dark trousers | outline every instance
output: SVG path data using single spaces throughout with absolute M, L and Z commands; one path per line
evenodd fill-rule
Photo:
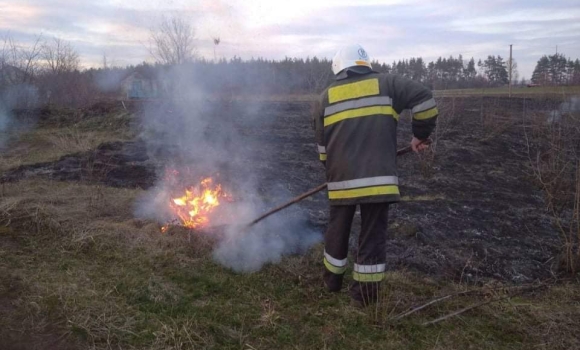
M 354 280 L 349 289 L 350 294 L 353 299 L 363 302 L 375 302 L 378 297 L 380 282 L 384 277 L 388 220 L 388 203 L 378 203 L 374 204 L 360 204 L 362 225 L 358 242 L 358 248 L 355 254 L 355 270 L 352 275 Z M 344 206 L 331 206 L 329 224 L 325 236 L 325 261 L 326 269 L 324 275 L 324 281 L 330 291 L 340 291 L 342 284 L 348 251 L 349 239 L 352 223 L 356 209 L 356 205 L 348 205 Z M 338 268 L 332 265 L 338 265 Z

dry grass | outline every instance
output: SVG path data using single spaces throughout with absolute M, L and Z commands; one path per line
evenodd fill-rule
M 53 122 L 46 126 L 37 127 L 22 134 L 15 143 L 11 144 L 9 149 L 0 155 L 0 172 L 23 165 L 54 161 L 66 155 L 93 149 L 102 143 L 130 139 L 134 136 L 136 131 L 130 131 L 126 126 L 132 122 L 133 117 L 125 113 L 114 113 L 100 117 L 94 117 L 73 122 L 67 119 L 60 121 L 55 126 Z
M 288 257 L 253 274 L 236 274 L 212 262 L 210 243 L 177 229 L 162 235 L 156 223 L 134 219 L 132 207 L 141 191 L 71 183 L 30 180 L 3 185 L 0 194 L 0 346 L 9 350 L 42 348 L 75 349 L 347 349 L 366 347 L 382 349 L 580 349 L 577 333 L 580 322 L 580 289 L 578 281 L 560 281 L 556 285 L 487 304 L 429 327 L 421 326 L 426 322 L 477 303 L 506 295 L 509 286 L 496 283 L 478 287 L 437 280 L 404 271 L 388 272 L 379 304 L 363 310 L 350 307 L 347 293 L 330 294 L 324 291 L 321 281 L 323 248 L 319 244 L 305 255 Z M 82 124 L 60 128 L 35 130 L 14 149 L 7 161 L 32 162 L 87 148 L 91 144 L 126 134 L 101 135 L 111 126 Z M 393 317 L 413 307 L 445 295 L 466 291 L 469 287 L 479 292 L 449 298 L 394 322 Z M 417 196 L 406 200 L 446 200 L 437 196 Z M 38 154 L 23 154 L 23 145 L 31 145 Z M 439 130 L 443 135 L 454 130 L 451 118 L 447 130 Z M 44 149 L 41 145 L 53 145 L 53 150 Z
M 526 349 L 532 346 L 548 349 L 567 349 L 579 346 L 576 336 L 579 312 L 577 284 L 563 284 L 486 305 L 430 327 L 420 326 L 425 322 L 459 309 L 506 293 L 505 286 L 494 284 L 480 288 L 481 292 L 449 299 L 395 322 L 393 316 L 440 296 L 465 290 L 469 286 L 434 280 L 402 271 L 388 273 L 380 303 L 362 311 L 348 306 L 347 294 L 326 294 L 320 281 L 322 246 L 317 246 L 305 256 L 287 257 L 278 265 L 272 265 L 255 274 L 239 275 L 230 272 L 213 263 L 209 249 L 199 249 L 184 234 L 162 235 L 155 223 L 134 221 L 131 205 L 140 191 L 115 189 L 98 186 L 37 181 L 27 181 L 15 184 L 6 184 L 0 203 L 0 257 L 0 309 L 4 310 L 0 323 L 0 339 L 10 339 L 30 349 L 47 339 L 39 335 L 48 334 L 62 348 L 192 349 L 197 348 L 261 349 L 328 348 L 355 348 L 361 344 L 381 344 L 378 348 L 437 348 L 444 349 L 485 348 Z
M 523 126 L 526 142 L 528 159 L 533 178 L 542 190 L 546 199 L 546 209 L 553 219 L 554 225 L 560 233 L 562 244 L 562 266 L 564 270 L 574 274 L 580 270 L 580 112 L 573 112 L 563 113 L 560 117 L 549 120 L 545 113 L 536 113 L 524 110 Z

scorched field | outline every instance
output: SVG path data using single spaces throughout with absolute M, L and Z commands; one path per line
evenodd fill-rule
M 322 285 L 322 235 L 328 220 L 328 204 L 324 191 L 274 215 L 247 231 L 242 224 L 325 181 L 323 165 L 318 161 L 308 102 L 205 99 L 193 102 L 101 103 L 82 110 L 49 109 L 15 111 L 21 123 L 14 128 L 1 154 L 0 231 L 0 349 L 426 349 L 580 349 L 577 332 L 580 325 L 580 289 L 578 285 L 578 208 L 574 206 L 574 193 L 580 193 L 580 173 L 571 160 L 579 155 L 579 116 L 564 107 L 567 100 L 561 97 L 469 97 L 439 97 L 441 114 L 431 150 L 420 155 L 408 154 L 398 158 L 403 202 L 393 206 L 390 215 L 387 275 L 380 304 L 361 310 L 351 307 L 346 293 L 328 294 Z M 411 139 L 409 116 L 402 116 L 399 127 L 399 147 L 404 148 Z M 351 243 L 354 248 L 360 216 L 356 218 Z

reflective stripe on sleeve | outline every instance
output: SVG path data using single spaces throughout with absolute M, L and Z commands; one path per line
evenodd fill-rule
M 319 159 L 322 161 L 326 161 L 327 159 L 327 154 L 323 153 L 320 153 L 319 155 Z
M 438 115 L 438 111 L 436 101 L 432 98 L 427 100 L 412 108 L 413 119 L 418 120 L 424 120 L 429 119 Z
M 331 125 L 344 120 L 349 119 L 368 116 L 375 115 L 392 115 L 394 119 L 398 121 L 399 117 L 398 115 L 391 106 L 372 106 L 370 107 L 366 107 L 350 110 L 343 111 L 324 118 L 324 127 Z
M 367 96 L 378 95 L 380 91 L 378 79 L 374 78 L 352 83 L 342 85 L 330 88 L 328 91 L 328 99 L 330 104 L 346 100 L 358 98 Z
M 432 118 L 438 115 L 438 109 L 435 107 L 433 108 L 423 112 L 417 113 L 413 115 L 413 119 L 418 120 L 424 120 Z
M 422 112 L 428 110 L 437 106 L 436 101 L 432 98 L 419 104 L 412 108 L 412 113 L 414 114 Z
M 377 177 L 373 177 L 342 181 L 338 182 L 328 182 L 328 190 L 341 190 L 357 188 L 373 186 L 384 185 L 398 185 L 398 176 L 381 176 Z
M 351 109 L 361 108 L 362 107 L 377 106 L 381 105 L 388 106 L 392 105 L 392 99 L 387 96 L 375 96 L 361 99 L 342 102 L 325 108 L 324 116 L 326 117 L 336 113 Z
M 371 196 L 388 195 L 398 195 L 400 194 L 398 186 L 394 185 L 388 185 L 386 186 L 377 186 L 344 190 L 328 191 L 329 199 L 347 199 L 354 198 Z

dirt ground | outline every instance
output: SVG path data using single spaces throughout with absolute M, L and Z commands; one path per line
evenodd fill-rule
M 410 153 L 399 160 L 402 202 L 391 207 L 387 264 L 390 270 L 404 269 L 467 283 L 477 283 L 490 278 L 519 283 L 548 278 L 557 273 L 560 260 L 558 235 L 545 211 L 542 194 L 533 184 L 527 165 L 523 129 L 517 120 L 507 123 L 499 119 L 486 122 L 478 99 L 463 98 L 453 105 L 454 113 L 441 120 L 433 151 L 419 156 Z M 224 132 L 218 125 L 225 123 L 236 142 L 230 147 L 236 166 L 225 158 L 221 172 L 234 178 L 241 170 L 256 177 L 260 194 L 267 199 L 273 191 L 297 195 L 325 182 L 323 165 L 318 161 L 310 117 L 310 105 L 306 102 L 227 102 L 211 111 L 212 122 L 205 133 L 210 137 Z M 2 179 L 8 183 L 26 178 L 46 178 L 64 181 L 99 182 L 109 186 L 147 189 L 154 185 L 167 158 L 159 154 L 151 154 L 142 140 L 106 143 L 93 150 L 64 156 L 59 161 L 22 166 L 4 173 Z M 298 210 L 311 226 L 323 231 L 328 219 L 328 202 L 322 192 L 300 203 Z M 411 137 L 409 116 L 400 120 L 399 145 L 404 148 Z M 280 197 L 272 196 L 269 203 L 273 206 L 279 204 Z M 521 111 L 521 101 L 509 106 L 515 111 Z M 354 228 L 355 238 L 360 222 L 357 215 Z M 241 144 L 248 145 L 242 152 L 234 149 Z

